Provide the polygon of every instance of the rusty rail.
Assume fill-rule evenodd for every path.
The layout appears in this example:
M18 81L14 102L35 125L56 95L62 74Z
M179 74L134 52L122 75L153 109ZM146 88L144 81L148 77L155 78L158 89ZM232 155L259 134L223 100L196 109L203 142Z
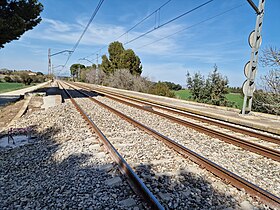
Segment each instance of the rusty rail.
M261 155L265 157L270 158L276 161L280 162L280 152L276 150L245 140L228 134L222 133L216 130L207 127L178 118L150 109L131 103L109 95L105 94L101 91L99 91L107 97L111 99L127 105L135 108L150 112L155 114L166 118L184 126L186 126L210 136L217 138L226 142L242 148L247 150Z
M246 180L222 167L209 160L189 149L183 146L171 139L161 134L145 125L118 111L108 106L93 98L89 95L82 91L75 89L87 97L91 100L114 113L118 116L124 119L147 133L153 136L157 139L163 142L168 146L173 149L180 154L191 159L193 161L205 168L222 179L226 180L227 182L240 189L244 189L247 193L252 195L258 197L269 205L274 208L280 208L280 198ZM74 88L72 85L68 85L71 86Z
M75 107L90 127L99 137L98 139L102 145L104 145L106 149L109 153L113 160L117 163L120 170L128 179L128 180L131 185L133 190L144 199L147 204L148 205L153 209L164 209L164 208L150 191L129 165L113 146L102 132L90 118L77 103L73 98L69 92L60 84L60 85L68 96Z
M147 105L153 106L153 107L167 111L186 117L206 123L218 126L222 128L223 128L254 137L280 145L280 138L275 137L268 135L264 133L260 133L249 129L245 127L238 127L234 124L230 125L222 121L216 121L219 119L214 119L200 115L189 112L188 112L182 108L176 107L158 102L143 101L145 99L141 99L130 96L124 95L119 93L115 93L111 92L98 88L93 89L83 85L77 84L74 85L82 87L96 92L100 91L104 95L108 94L123 98L140 103ZM275 135L277 134L272 134Z

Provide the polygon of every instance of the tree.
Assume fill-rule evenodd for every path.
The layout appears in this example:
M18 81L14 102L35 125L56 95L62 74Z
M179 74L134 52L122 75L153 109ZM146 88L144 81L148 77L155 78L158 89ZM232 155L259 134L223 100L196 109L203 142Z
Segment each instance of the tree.
M205 86L204 94L204 98L212 104L217 105L225 105L225 94L229 93L228 92L228 81L227 77L223 77L219 72L218 74L218 68L216 64L214 65L214 69L212 73L210 73L206 81Z
M162 82L167 85L170 90L172 90L177 91L182 89L182 86L180 84L176 84L172 82L164 81L166 82Z
M266 47L262 52L262 56L260 58L260 62L261 62L263 66L267 66L278 67L280 66L280 50L275 47Z
M218 67L214 64L214 71L209 74L207 79L205 80L203 76L199 73L195 73L193 77L188 72L187 75L187 86L190 91L192 96L191 96L193 100L200 102L207 103L220 106L220 105L227 106L232 106L235 104L228 101L225 96L228 92L228 80L227 78L222 76L218 71Z
M45 75L41 72L37 72L36 75L40 75L43 76Z
M36 25L40 23L41 19L40 14L43 9L43 5L36 0L1 0L0 3L0 48L4 48L4 44L11 42L13 40L17 40L25 32L29 30L34 28Z
M134 51L131 49L129 49L122 52L120 59L120 63L119 67L124 69L128 69L129 70L131 74L136 75L141 75L142 71L142 67L141 62L139 57L135 55Z
M128 69L132 75L140 75L142 72L142 67L140 59L134 52L132 49L129 49L125 50L122 44L122 43L116 41L111 43L108 48L109 56L109 58L105 55L102 56L102 60L101 67L103 71L107 74L110 74L117 70L122 69Z
M5 76L4 78L5 82L9 83L13 82L13 81L10 76Z
M193 75L195 76L191 76L189 72L187 72L187 87L190 91L192 96L191 96L193 100L197 101L201 101L203 97L204 94L203 93L205 84L204 77L199 73L201 72L197 72Z
M101 69L102 69L104 73L109 74L113 72L112 67L111 69L111 64L109 60L106 55L103 55L102 58Z
M72 77L76 77L77 79L80 78L80 73L81 73L80 71L85 68L85 66L81 64L72 64L70 68L70 70Z
M29 76L27 72L21 72L20 75L22 82L26 85L30 85L33 80L30 75Z
M275 47L268 47L264 49L260 58L260 61L264 68L265 67L269 67L272 69L269 69L267 74L261 77L261 82L262 90L259 90L254 93L254 97L252 107L253 110L272 114L280 115L280 50Z
M96 71L96 64L91 65L93 66L88 66L84 68L80 68L80 74L79 78L81 82L88 82L87 75L89 72L93 70Z
M121 55L122 55L124 51L124 47L123 47L122 43L121 43L117 41L111 43L110 44L108 48L110 64L113 70L118 69L120 68L121 62Z

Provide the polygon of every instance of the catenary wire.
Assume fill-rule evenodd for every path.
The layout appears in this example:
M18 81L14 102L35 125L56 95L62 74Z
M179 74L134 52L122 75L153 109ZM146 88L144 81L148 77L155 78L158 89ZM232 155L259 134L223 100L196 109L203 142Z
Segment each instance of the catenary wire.
M243 3L225 11L217 14L201 21L199 22L184 28L171 34L156 40L150 43L143 45L139 47L136 48L139 49L140 49L144 47L148 46L165 39L175 35L179 33L194 27L208 21L223 15L240 7L244 6L247 3Z
M167 1L158 8L148 15L141 20L125 32L115 39L116 40L117 40L127 34L142 23L153 15L158 11L172 1L173 0L169 0ZM87 58L93 55L94 55L100 51L108 46L109 45L107 45L103 47L91 54L83 58Z
M124 43L124 45L126 45L134 41L135 41L140 38L158 29L176 20L192 12L193 12L198 9L216 0L210 0L208 1L207 1L190 10L189 10L178 16L177 16L174 18L162 24L161 24L154 28L140 35L139 36L132 39L127 42ZM102 48L100 49L102 49L106 48L104 47ZM84 58L90 57L88 56ZM97 50L96 52L98 52ZM99 57L101 57L100 55Z
M78 40L74 46L72 50L72 53L69 54L67 59L64 65L63 64L63 68L59 73L64 69L68 62L70 58L77 48L80 42L87 30L89 26L93 20L100 8L104 1L105 0L100 0L90 19L85 28L80 36Z
M142 37L143 37L152 32L172 22L192 12L193 12L198 9L214 1L215 0L210 0L206 2L202 4L201 4L198 6L178 16L162 24L157 27L150 30L132 39L124 43L124 45L126 45L137 40Z

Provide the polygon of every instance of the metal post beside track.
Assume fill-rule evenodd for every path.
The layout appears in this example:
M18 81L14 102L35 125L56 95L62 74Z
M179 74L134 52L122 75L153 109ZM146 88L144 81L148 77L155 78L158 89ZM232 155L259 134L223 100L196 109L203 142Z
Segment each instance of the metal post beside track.
M255 29L250 33L248 41L251 48L252 48L251 52L250 61L246 63L244 69L244 73L247 78L243 84L242 89L243 87L244 98L242 112L242 116L251 112L253 96L253 92L254 92L256 87L255 82L255 78L257 70L258 55L258 51L262 41L261 34L263 20L264 12L264 8L265 0L259 0L259 4L258 9L255 5L252 1L253 0L247 0L256 12L257 14Z

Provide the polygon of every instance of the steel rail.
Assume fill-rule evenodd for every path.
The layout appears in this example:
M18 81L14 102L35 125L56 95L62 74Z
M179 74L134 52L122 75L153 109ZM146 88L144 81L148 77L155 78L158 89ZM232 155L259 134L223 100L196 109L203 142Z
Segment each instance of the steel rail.
M145 202L153 209L159 209L163 210L164 208L146 186L133 170L125 160L119 153L106 137L102 132L90 118L86 113L78 104L67 90L60 84L60 85L68 96L75 107L90 127L99 137L98 139L101 144L105 146L106 149L109 153L113 160L117 163L120 170L127 178L132 188L140 197L144 198Z
M163 117L173 121L184 126L189 127L193 129L206 134L206 135L214 137L226 142L250 151L256 153L265 157L270 158L276 161L280 162L280 152L276 150L255 143L227 134L221 132L195 123L189 122L185 120L172 116L166 114L161 112L156 111L152 109L148 109L139 105L131 103L115 97L109 95L108 96L106 92L104 95L109 98L109 99L114 100L132 107L146 111ZM89 87L88 90L90 90Z
M247 135L254 137L280 145L280 138L271 136L264 133L260 133L252 130L247 129L256 129L248 126L242 125L244 127L237 127L238 124L234 123L231 124L233 125L226 124L223 120L212 118L208 116L200 115L184 109L185 108L176 107L171 105L165 104L158 102L152 102L148 100L136 98L136 97L125 95L120 93L110 92L106 90L99 88L94 88L78 84L74 85L78 86L90 89L90 90L98 92L98 91L105 93L119 97L125 98L129 100L133 101L147 105L153 106L153 107L164 110L186 117L206 123L212 124L220 127ZM263 132L270 132L261 130ZM273 133L272 133L274 135L278 135ZM218 120L220 121L215 121Z
M239 176L233 173L211 161L195 152L189 149L169 138L163 135L156 131L124 114L93 98L89 95L67 83L67 85L72 86L72 88L78 91L89 98L92 101L96 103L102 107L107 109L114 113L118 116L124 119L145 132L153 136L157 139L161 141L171 148L185 157L187 157L198 164L202 167L205 168L217 176L236 187L236 188L243 189L250 195L258 197L269 205L274 208L280 208L280 198L265 190L259 187Z

